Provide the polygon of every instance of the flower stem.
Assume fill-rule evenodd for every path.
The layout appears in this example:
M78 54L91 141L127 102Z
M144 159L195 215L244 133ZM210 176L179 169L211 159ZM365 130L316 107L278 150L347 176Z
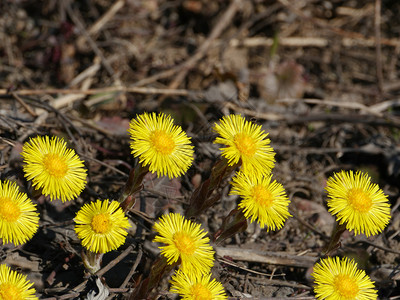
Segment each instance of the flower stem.
M155 287L159 286L160 281L164 275L168 273L175 267L180 263L178 262L169 264L166 258L163 256L157 260L153 264L149 276L140 282L137 287L130 296L129 300L130 299L151 299L150 295L152 291Z
M335 227L333 231L332 232L330 240L328 244L323 248L322 253L324 255L329 255L330 252L338 248L340 244L339 241L342 234L346 229L346 225L345 223L341 224L337 222Z
M95 253L91 251L87 250L83 251L82 252L82 259L85 267L92 275L96 273L97 271L101 269L101 263L103 255L103 253Z
M122 210L126 211L135 205L136 200L134 195L143 188L143 184L142 184L144 176L150 171L147 166L143 167L141 163L138 163L135 168L132 168L130 172L129 177L118 200L121 204Z
M211 171L210 177L203 182L201 184L193 193L191 198L190 203L185 213L186 217L190 218L198 215L205 210L213 205L221 198L221 194L218 190L221 184L222 180L232 173L241 163L234 164L230 166L225 158L223 158L216 162Z
M222 224L220 228L214 235L214 241L217 245L228 238L232 237L233 236L238 233L242 232L246 230L248 225L247 220L242 211L243 210L235 209L229 213L229 215L224 218Z

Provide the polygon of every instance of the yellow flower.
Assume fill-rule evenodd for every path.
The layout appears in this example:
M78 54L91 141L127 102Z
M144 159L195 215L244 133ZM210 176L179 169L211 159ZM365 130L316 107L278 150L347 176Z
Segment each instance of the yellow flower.
M82 241L82 245L91 252L100 253L105 253L116 249L124 243L127 233L126 229L130 227L128 220L117 201L97 200L97 201L84 205L78 212L74 220L76 224L75 227L75 231L77 235Z
M270 140L266 138L268 135L262 128L262 126L254 124L245 120L245 118L240 115L230 115L222 118L219 124L215 124L214 130L220 135L213 142L225 145L227 146L219 149L222 150L222 155L227 159L230 166L231 166L241 161L242 165L243 171L247 173L257 173L265 175L270 173L271 170L274 166L275 160L274 158L275 154L273 149L270 145Z
M282 185L274 180L272 183L272 174L265 176L258 176L252 173L248 174L240 171L233 179L232 183L232 189L230 194L239 195L242 199L238 206L238 207L242 209L246 218L251 218L252 223L256 218L261 228L267 227L268 230L273 230L282 228L286 219L291 216L287 209L290 202Z
M79 195L85 187L86 181L86 170L82 161L75 153L74 149L68 149L64 140L54 136L50 139L48 136L42 137L38 136L29 140L29 142L25 143L21 154L23 156L25 164L23 168L25 176L28 180L32 180L33 185L38 189L42 188L42 194L50 196L50 200L61 199L63 202L71 200Z
M16 246L24 243L31 239L38 229L39 216L35 206L25 193L20 193L16 183L12 183L8 181L0 182L0 238L2 238L4 243L13 242Z
M199 276L191 272L185 273L179 270L172 276L170 292L179 294L183 300L220 300L227 299L227 296L223 287L222 284L214 279L210 282L211 274Z
M326 189L329 198L327 204L331 213L336 216L340 224L345 223L348 230L354 230L355 235L363 233L367 236L378 234L386 227L390 219L390 206L387 197L377 184L371 183L369 175L358 171L355 173L352 171L340 171L328 179Z
M35 300L39 298L35 296L36 289L32 288L33 283L26 279L27 276L11 270L7 265L3 264L0 267L0 299L9 300Z
M338 257L333 258L328 257L315 264L313 273L310 275L314 277L315 285L314 289L317 299L338 300L350 300L354 299L367 300L377 299L377 292L374 288L374 284L364 270L358 269L355 262L346 258L341 259Z
M129 132L132 140L130 145L134 156L139 158L139 162L145 166L149 165L149 169L152 173L156 172L158 177L166 175L170 178L178 177L186 172L191 165L193 160L193 147L190 143L190 139L180 126L174 125L173 120L170 115L152 113L152 114L145 113L138 116L130 122Z
M177 213L171 213L161 217L159 222L154 225L154 230L159 233L153 241L166 244L166 246L160 246L161 252L167 259L169 264L176 263L180 257L181 261L181 268L183 272L192 273L198 273L207 274L213 265L213 259L214 251L212 247L209 243L209 238L205 237L207 233L202 230L200 225L186 219L181 215Z

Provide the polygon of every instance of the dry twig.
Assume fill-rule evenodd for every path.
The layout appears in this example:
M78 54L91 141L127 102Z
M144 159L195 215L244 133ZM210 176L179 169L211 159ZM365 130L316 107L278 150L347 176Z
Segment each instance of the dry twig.
M383 77L382 62L381 39L381 32L380 28L381 22L381 0L375 0L375 29L376 51L376 69L378 88L379 91L381 96L384 91L384 86L383 88L384 81Z
M243 5L242 0L233 0L228 8L225 12L221 17L218 22L213 29L209 36L204 42L198 49L194 55L180 65L180 69L178 74L168 87L171 89L175 89L179 86L182 81L186 76L190 69L192 69L197 62L199 60L206 54L213 42L217 37L221 35L222 31L229 25L232 19L241 6Z
M280 252L258 251L250 249L245 249L238 247L214 247L218 255L223 257L225 256L230 257L235 260L238 260L250 262L254 262L277 265L282 265L286 266L307 268L312 266L317 261L318 257L314 256L298 256L293 254L289 254L285 252Z

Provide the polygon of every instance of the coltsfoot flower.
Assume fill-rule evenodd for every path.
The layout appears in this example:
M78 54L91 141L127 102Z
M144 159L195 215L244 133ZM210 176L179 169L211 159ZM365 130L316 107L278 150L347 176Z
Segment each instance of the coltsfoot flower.
M220 300L227 299L227 296L223 287L221 283L215 280L216 279L211 280L211 274L198 276L194 273L185 273L179 270L172 276L171 282L170 280L171 285L170 292L179 294L184 300Z
M16 246L24 243L31 239L38 229L39 215L35 206L25 193L20 192L16 183L12 182L6 181L0 181L0 238L2 238L4 243L13 242Z
M219 149L222 151L222 156L228 160L228 164L231 166L241 161L242 165L242 171L249 174L254 173L265 175L269 174L275 163L275 153L273 149L269 144L271 140L267 139L268 133L262 130L262 126L254 124L245 120L245 118L240 115L228 115L230 116L225 116L220 120L220 124L215 124L214 129L219 135L214 142L227 146Z
M313 272L311 275L314 279L315 285L314 289L317 299L336 300L350 300L354 299L365 300L370 300L377 299L377 292L374 288L374 284L364 270L358 269L355 262L346 258L341 259L337 257L334 258L328 257L315 264Z
M28 180L32 180L33 185L38 189L42 189L43 194L50 197L51 200L60 199L64 202L74 199L81 193L85 186L87 176L83 161L78 156L73 149L68 149L64 140L54 136L50 138L47 136L42 137L38 136L25 143L21 154L25 164L23 168L25 176Z
M91 252L98 253L105 253L116 249L124 243L127 235L126 229L130 227L129 221L117 201L102 200L98 200L95 202L85 204L78 212L74 220L76 224L75 227L75 231L77 235L82 241L82 245Z
M129 131L132 140L130 145L134 156L139 158L139 162L144 166L148 166L150 172L157 173L157 177L166 175L170 178L178 177L185 173L192 164L194 152L189 138L179 125L174 125L172 117L170 115L151 113L152 114L144 113L131 121Z
M186 273L195 273L208 274L214 263L214 251L212 247L209 243L209 238L205 237L207 233L202 230L200 225L186 219L178 213L169 213L171 214L161 216L160 221L154 224L154 229L158 234L153 241L165 244L165 246L158 247L161 249L161 254L167 258L168 264L172 264L181 259L181 270Z
M36 289L32 288L33 284L25 278L28 277L10 269L7 265L3 264L0 267L0 299L9 300L9 299L16 300L36 300L39 298L35 296Z
M377 184L371 183L371 179L366 173L349 171L342 171L335 174L328 179L326 189L328 196L327 204L330 212L337 217L339 224L345 224L348 230L354 230L355 235L363 233L367 236L378 234L386 227L390 220L390 205L386 196Z
M276 180L272 181L272 174L264 176L258 176L252 173L247 174L243 172L239 171L236 176L231 180L232 188L230 194L239 195L242 199L238 206L243 212L246 218L251 219L251 223L256 219L261 228L267 227L268 230L273 230L282 228L287 218L291 216L288 210L288 206L290 202L286 194L284 187L279 183Z

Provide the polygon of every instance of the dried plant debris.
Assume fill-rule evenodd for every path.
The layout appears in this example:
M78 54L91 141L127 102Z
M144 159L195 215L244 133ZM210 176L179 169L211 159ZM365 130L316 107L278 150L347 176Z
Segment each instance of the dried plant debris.
M365 279L351 282L357 286L368 285L368 298L386 299L398 297L399 232L400 128L399 100L400 82L398 1L324 1L320 0L222 1L189 0L175 1L152 0L26 1L1 1L0 8L0 230L3 280L10 285L0 285L0 293L6 295L18 281L25 282L18 293L40 298L126 299L195 297L189 294L194 281L201 295L212 295L214 299L293 297L325 299L328 293L346 292L343 284L327 287L318 286L334 275L324 268L329 265L352 265L352 272L335 274L347 280L361 269ZM84 218L86 228L75 234L84 207L94 208ZM82 246L80 238L90 236L91 242ZM115 226L115 214L124 226Z

